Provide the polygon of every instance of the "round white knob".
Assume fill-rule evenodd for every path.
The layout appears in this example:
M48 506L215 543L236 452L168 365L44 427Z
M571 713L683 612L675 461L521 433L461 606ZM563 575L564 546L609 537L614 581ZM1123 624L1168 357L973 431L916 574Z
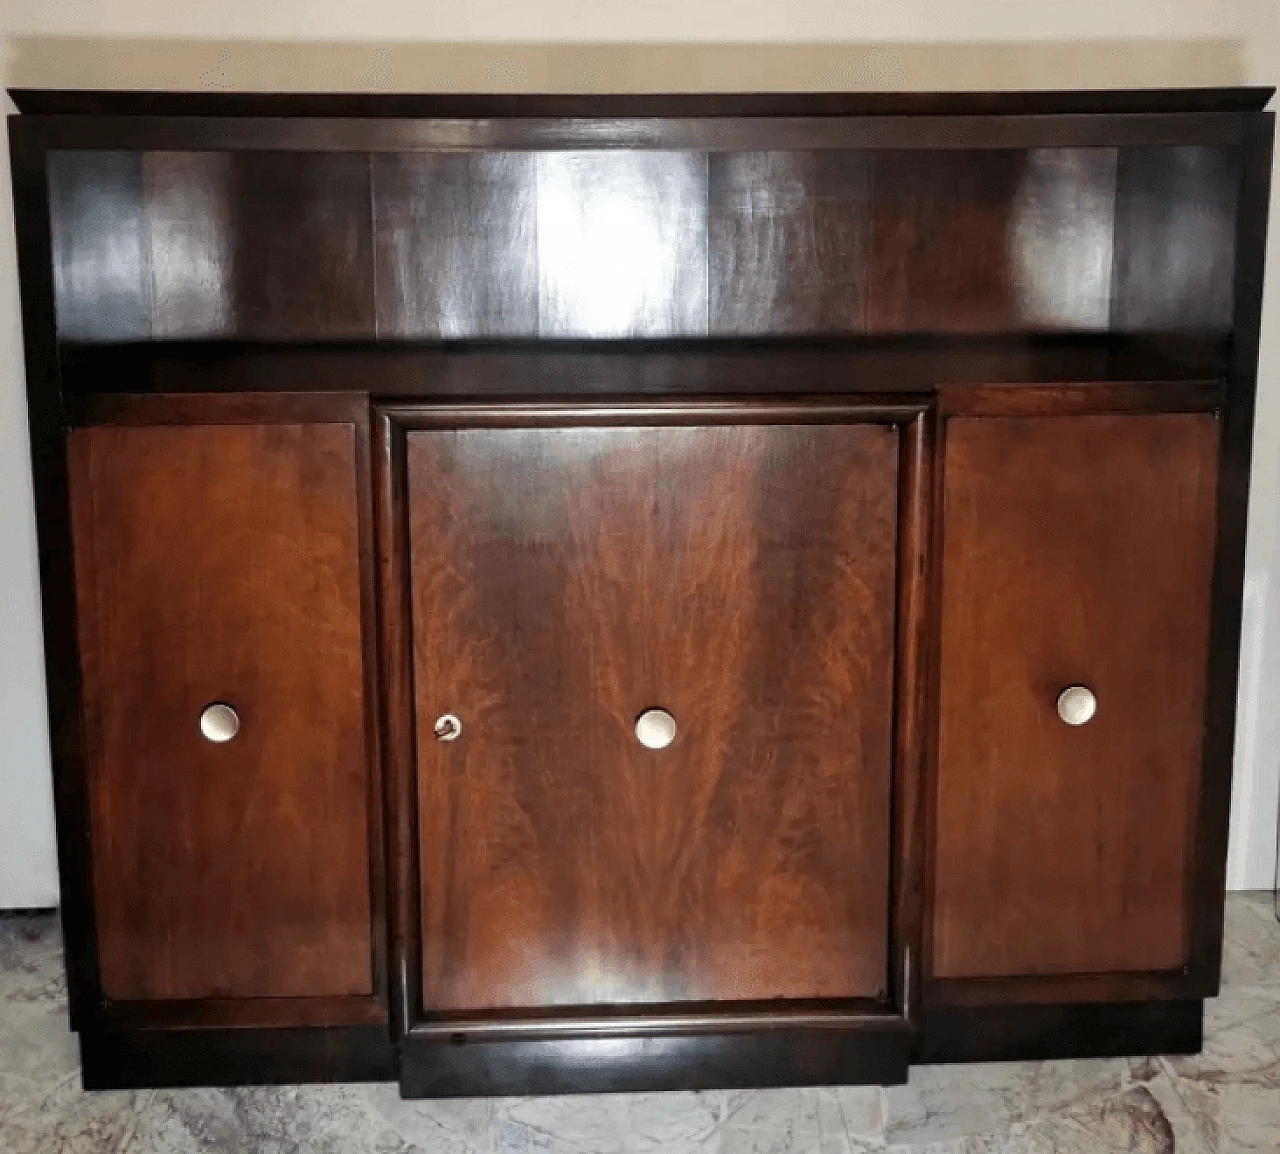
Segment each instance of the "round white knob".
M437 718L433 728L435 737L441 741L453 741L460 737L462 730L462 724L459 718L455 715L448 713Z
M1076 685L1063 690L1057 700L1057 710L1062 721L1071 726L1082 726L1093 718L1097 709L1096 697L1091 690L1084 686Z
M655 708L647 710L640 715L635 724L635 734L640 743L648 749L657 750L665 748L671 744L676 734L677 728L674 717L665 710Z
M217 702L208 705L201 712L199 722L201 733L206 740L215 743L225 743L234 738L239 731L240 721L236 710L229 704Z

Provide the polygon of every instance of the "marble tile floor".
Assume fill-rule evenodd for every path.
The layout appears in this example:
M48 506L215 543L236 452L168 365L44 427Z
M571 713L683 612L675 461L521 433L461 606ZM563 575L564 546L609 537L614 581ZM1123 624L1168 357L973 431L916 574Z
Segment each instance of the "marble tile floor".
M1280 934L1269 893L1229 897L1224 992L1208 1006L1206 1048L1200 1056L915 1068L906 1086L431 1102L400 1100L394 1086L316 1086L263 1089L158 1091L85 1094L79 1087L76 1047L67 1026L60 942L55 918L0 917L0 1154L190 1154L229 1151L257 1154L617 1154L634 1151L650 1154L866 1154L1094 1154L1121 1150L1141 1154L1231 1154L1238 1151L1280 1151Z

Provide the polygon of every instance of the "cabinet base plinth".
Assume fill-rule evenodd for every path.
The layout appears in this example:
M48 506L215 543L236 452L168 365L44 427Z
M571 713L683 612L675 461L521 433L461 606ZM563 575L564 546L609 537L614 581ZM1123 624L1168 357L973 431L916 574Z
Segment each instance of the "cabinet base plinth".
M915 1064L1018 1060L1038 1060L1199 1053L1203 1040L1203 1002L1195 1000L1140 1003L1061 1005L1021 1005L979 1008L940 1008L925 1011L910 1060Z
M907 1080L911 1036L905 1029L868 1031L822 1030L783 1030L649 1037L514 1039L461 1043L408 1037L402 1044L401 1092L405 1098L492 1095L544 1095L604 1092L725 1089L836 1084L899 1084Z
M143 1030L132 1032L89 1030L80 1033L83 1084L86 1091L154 1087L222 1086L326 1082L395 1081L398 1066L386 1026L358 1026L256 1029Z
M1197 1053L1203 1043L1203 1002L1188 1000L1144 1003L932 1009L925 1012L917 1034L904 1029L779 1029L670 1036L501 1038L478 1041L409 1035L396 1050L385 1025L267 1029L87 1030L79 1034L85 1090L399 1080L403 1097L420 1098L903 1083L912 1064L1081 1058Z

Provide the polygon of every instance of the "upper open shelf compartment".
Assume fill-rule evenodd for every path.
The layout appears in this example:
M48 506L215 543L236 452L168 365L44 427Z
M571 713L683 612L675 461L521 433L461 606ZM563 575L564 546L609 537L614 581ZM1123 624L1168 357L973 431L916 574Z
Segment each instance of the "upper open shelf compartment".
M1240 149L1232 144L994 149L539 150L366 152L53 149L47 162L59 337L71 341L234 340L249 342L749 338L785 336L986 335L1161 332L1227 334L1232 328Z

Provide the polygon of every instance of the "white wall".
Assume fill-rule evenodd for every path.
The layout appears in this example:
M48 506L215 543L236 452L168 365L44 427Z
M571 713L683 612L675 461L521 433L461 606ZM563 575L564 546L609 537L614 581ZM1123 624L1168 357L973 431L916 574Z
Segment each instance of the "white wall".
M1280 176L1273 179L1267 277L1251 491L1233 803L1227 884L1232 888L1272 888L1276 875L1278 798L1280 794ZM1245 43L1245 74L1250 81L1276 84L1280 79L1280 4L1275 0L1248 0L1242 9L1248 33Z
M0 29L8 34L8 78L17 84L75 87L547 90L1068 87L1272 83L1280 82L1280 7L1275 0L873 0L467 0L308 0L231 0L191 5L164 0L7 0ZM52 855L40 663L36 643L36 601L11 234L4 229L0 251L0 905L45 903L51 899ZM1277 792L1280 780L1280 292L1268 296L1250 522L1239 734L1228 883L1234 888L1269 888L1274 871ZM1272 242L1272 270L1280 266L1280 243Z
M13 230L7 212L0 233L0 908L42 907L57 904L57 877L53 848L52 796L43 683L34 532ZM0 165L0 202L7 206L11 201L8 165ZM7 152L7 133L0 127L0 146Z

